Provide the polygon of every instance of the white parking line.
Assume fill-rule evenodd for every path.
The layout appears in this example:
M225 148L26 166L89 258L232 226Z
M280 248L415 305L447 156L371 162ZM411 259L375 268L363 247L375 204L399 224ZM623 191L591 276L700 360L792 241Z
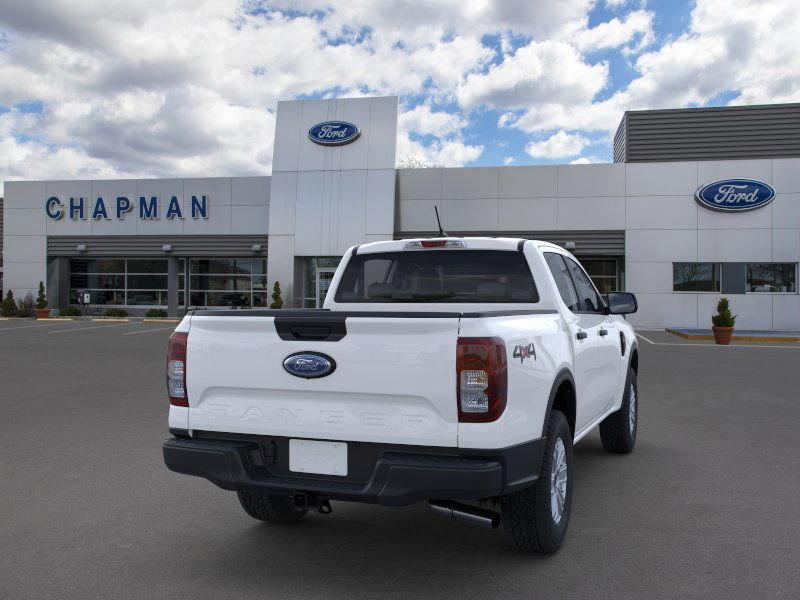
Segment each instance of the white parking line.
M788 345L784 346L770 345L757 345L735 344L726 345L708 344L686 343L673 343L654 343L654 345L665 346L699 347L718 348L757 348L780 349L800 349L800 347Z
M784 346L772 345L757 345L737 344L733 343L729 345L720 345L708 343L671 342L655 342L637 332L636 331L636 336L652 345L665 346L696 347L704 347L708 348L712 347L717 348L759 348L782 349L788 348L791 349L800 349L800 346L794 346L788 345Z
M65 332L84 331L96 329L114 327L125 326L135 324L135 322L128 322L124 323L119 323L97 326L78 328L65 329L59 330L55 330L48 332L48 334Z
M4 327L0 328L0 332L5 331L20 329L35 328L47 327L57 323L41 323L34 325L19 326L13 327ZM79 323L79 320L74 322ZM57 324L63 323L62 321Z
M173 330L176 328L174 327L164 327L162 328L157 328L142 330L141 331L127 332L123 333L123 335L131 335L147 333L155 331Z

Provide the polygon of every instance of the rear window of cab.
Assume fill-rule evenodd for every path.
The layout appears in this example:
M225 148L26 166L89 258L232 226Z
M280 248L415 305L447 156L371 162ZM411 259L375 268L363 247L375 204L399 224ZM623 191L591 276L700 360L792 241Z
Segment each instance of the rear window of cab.
M336 303L534 303L539 301L538 293L527 262L522 252L489 250L419 250L364 254L351 257L346 266L335 295Z

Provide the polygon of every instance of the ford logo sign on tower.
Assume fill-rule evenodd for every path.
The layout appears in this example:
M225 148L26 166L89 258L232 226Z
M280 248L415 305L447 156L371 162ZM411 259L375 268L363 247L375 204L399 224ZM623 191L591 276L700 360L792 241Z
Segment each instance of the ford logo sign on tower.
M358 127L351 123L342 121L329 121L317 124L310 128L308 134L310 140L315 143L328 146L342 145L350 143L357 139L360 134Z
M307 378L319 378L328 375L334 371L336 367L335 361L330 357L322 353L310 352L300 352L287 356L283 363L284 369L290 374L298 377Z
M770 203L776 195L772 187L760 181L748 179L728 179L707 184L696 191L695 198L699 204L711 210L727 212L739 212L748 211L760 208Z

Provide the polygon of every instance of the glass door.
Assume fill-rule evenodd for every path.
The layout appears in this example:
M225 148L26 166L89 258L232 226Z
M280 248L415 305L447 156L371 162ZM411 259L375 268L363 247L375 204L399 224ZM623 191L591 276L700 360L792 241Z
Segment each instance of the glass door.
M322 308L327 293L332 281L336 268L317 268L316 275L316 308Z

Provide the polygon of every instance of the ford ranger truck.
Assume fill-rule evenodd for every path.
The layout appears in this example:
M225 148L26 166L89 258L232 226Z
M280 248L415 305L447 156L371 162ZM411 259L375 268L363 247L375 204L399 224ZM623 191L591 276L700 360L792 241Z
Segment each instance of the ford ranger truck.
M577 260L560 246L533 240L467 237L441 237L369 243L349 249L338 267L321 310L189 311L169 340L167 364L170 439L163 443L164 463L173 471L205 478L223 489L235 491L246 514L273 524L297 523L312 509L329 514L332 500L399 506L424 501L445 517L503 529L518 549L553 553L564 541L570 517L574 476L572 446L597 427L606 451L630 453L637 437L637 337L622 315L637 311L635 296L618 291L601 296Z

